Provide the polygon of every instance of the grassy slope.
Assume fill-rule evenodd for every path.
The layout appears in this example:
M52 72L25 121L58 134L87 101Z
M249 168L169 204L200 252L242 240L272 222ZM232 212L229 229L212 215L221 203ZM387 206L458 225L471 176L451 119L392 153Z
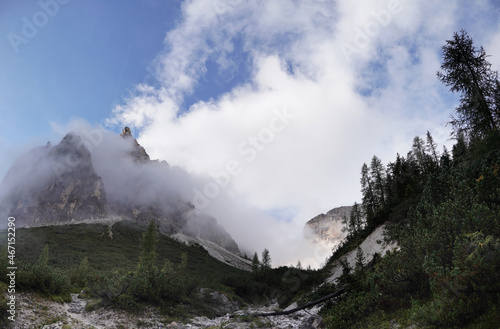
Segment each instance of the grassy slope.
M100 224L82 224L16 229L16 260L26 264L31 264L36 261L45 245L49 245L49 264L62 269L70 269L77 266L84 258L88 256L90 266L98 270L108 271L118 268L134 270L138 263L141 250L142 236L145 228L133 222L123 221L112 225L112 238L110 237L108 225ZM157 253L158 267L162 267L166 258L175 264L180 264L181 253L188 253L188 268L191 273L209 286L214 282L219 282L224 277L229 275L250 276L247 272L239 270L214 259L200 246L188 246L164 235L160 235ZM4 246L6 242L6 231L0 231L0 245Z

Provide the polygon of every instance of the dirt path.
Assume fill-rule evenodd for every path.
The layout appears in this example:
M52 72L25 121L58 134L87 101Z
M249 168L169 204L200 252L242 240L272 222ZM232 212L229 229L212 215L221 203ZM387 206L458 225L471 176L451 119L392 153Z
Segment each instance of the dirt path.
M285 316L275 316L267 318L252 317L247 314L255 313L272 312L276 310L277 306L273 305L266 307L252 307L235 312L238 316L230 318L229 314L212 319L204 317L197 317L184 324L167 321L152 309L145 312L139 316L116 310L102 309L102 308L89 312L85 310L87 304L86 300L79 298L77 294L71 294L72 302L62 304L43 298L36 294L30 293L18 294L18 314L15 322L11 325L10 329L29 329L33 328L52 329L117 329L126 328L130 329L141 328L157 328L188 329L205 328L215 326L225 328L241 329L252 328L274 328L283 329L306 328L315 328L319 320L315 314L317 309L301 311ZM304 327L307 323L311 324Z

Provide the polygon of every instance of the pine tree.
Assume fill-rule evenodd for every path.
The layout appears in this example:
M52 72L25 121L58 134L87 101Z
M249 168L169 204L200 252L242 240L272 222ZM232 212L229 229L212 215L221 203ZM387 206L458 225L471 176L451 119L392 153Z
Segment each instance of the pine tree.
M363 229L363 218L361 208L360 206L356 201L352 207L352 208L349 216L342 219L342 223L344 226L342 229L343 232L347 232L349 237L350 236L354 235Z
M454 133L457 134L463 131L470 136L484 136L489 132L498 128L500 117L497 100L499 91L498 72L491 70L491 65L487 60L487 55L482 47L476 48L465 30L461 30L460 33L454 33L453 40L447 40L445 45L442 47L443 53L443 63L441 66L442 72L437 73L439 80L444 84L449 87L452 92L457 92L461 93L460 104L456 110L458 117L452 117L451 123L455 129Z
M302 261L298 260L296 266L297 269L302 270L302 267L301 262Z
M254 274L258 272L260 265L260 264L257 252L255 252L252 261L252 271Z
M434 141L429 131L427 131L427 135L426 136L427 140L427 144L426 146L427 150L430 154L431 155L433 160L435 163L439 163L439 155L437 149L437 145Z
M355 271L357 274L361 272L365 264L365 257L364 257L362 249L359 247L358 247L356 252L355 263Z
M443 154L441 155L440 162L440 166L443 168L447 168L450 166L451 162L451 156L446 146L443 146Z
M147 228L145 233L143 234L142 249L139 266L139 270L151 270L155 267L156 253L156 248L158 240L158 235L155 221L151 220Z
M343 285L349 284L353 282L353 277L352 270L346 258L344 257L339 259L339 264L341 265L342 271L342 272L338 279L338 284Z
M270 250L264 249L262 253L261 269L264 270L270 269L271 267L271 259L269 251Z
M362 211L360 205L356 202L355 202L351 210L350 218L351 224L354 228L356 233L363 229L363 216Z
M467 153L468 145L466 139L466 138L463 132L459 132L457 135L457 141L455 145L454 144L452 150L453 160L456 161L460 161L460 158L463 156Z
M413 145L412 152L416 159L419 166L423 172L427 172L426 157L424 142L419 136L415 136L413 140Z
M370 176L368 167L365 162L362 167L361 174L361 183L362 189L361 189L363 196L362 203L368 222L373 218L377 208L375 202L373 187L373 183Z
M377 156L373 156L370 167L370 172L373 183L373 189L376 202L376 208L380 207L385 205L385 170L384 166L381 161Z

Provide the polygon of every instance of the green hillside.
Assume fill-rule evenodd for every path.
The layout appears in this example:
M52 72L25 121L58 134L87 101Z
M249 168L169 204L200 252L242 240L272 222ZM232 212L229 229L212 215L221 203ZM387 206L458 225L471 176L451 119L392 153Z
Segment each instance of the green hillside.
M153 221L147 228L130 221L120 221L111 226L103 224L80 224L16 229L16 264L19 268L15 286L18 291L35 291L49 298L62 301L69 301L69 294L85 291L84 295L92 299L92 307L114 307L137 313L146 306L155 306L166 316L181 320L200 315L214 316L218 314L216 303L203 293L201 288L222 292L240 307L247 303L267 303L274 298L284 307L300 295L308 292L325 278L325 272L284 267L273 269L264 263L257 263L252 272L243 271L216 260L198 245L187 246L169 237L159 234ZM0 260L0 289L6 289L7 249L3 248ZM1 231L0 244L6 246L7 231Z
M134 271L139 261L142 239L146 228L130 221L122 221L110 226L103 224L80 224L16 229L16 259L25 264L32 264L36 262L45 246L49 249L49 265L63 270L67 270L77 267L86 256L92 269L103 271L111 271L117 269ZM156 266L162 267L166 259L177 265L181 263L181 253L187 253L188 259L187 268L191 275L198 278L205 284L212 284L221 280L226 275L237 275L250 276L247 272L236 269L213 258L200 246L188 246L164 235L159 235L159 240L157 246L157 252ZM0 242L4 247L7 238L6 231L1 231L0 236Z
M460 31L442 47L444 59L438 78L453 91L461 93L460 104L452 121L455 143L450 153L445 147L441 153L429 132L425 138L415 137L412 148L405 157L398 154L395 160L385 167L375 155L369 164L363 164L361 171L362 203L354 206L350 219L345 225L348 231L347 241L331 256L330 263L340 260L342 255L352 250L379 225L386 224L386 240L397 242L398 248L386 255L380 255L367 264L359 248L354 269L342 261L343 272L338 284L348 292L322 309L322 315L330 328L390 328L395 318L402 326L416 324L424 328L499 328L500 267L500 84L497 71L492 71L483 47L475 47L465 31Z

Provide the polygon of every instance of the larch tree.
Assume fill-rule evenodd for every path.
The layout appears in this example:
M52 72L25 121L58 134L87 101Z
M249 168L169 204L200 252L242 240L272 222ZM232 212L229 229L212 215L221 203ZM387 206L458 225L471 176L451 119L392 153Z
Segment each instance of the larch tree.
M257 273L259 269L260 264L257 252L255 252L252 261L252 271L253 273Z
M454 33L453 40L447 40L446 44L442 47L443 55L442 71L437 73L439 80L445 85L449 87L451 91L460 93L460 104L456 109L457 116L452 118L451 123L454 128L455 136L462 131L471 137L481 137L498 128L500 117L499 103L500 84L498 80L498 71L491 71L491 65L487 60L487 55L483 47L475 47L472 39L464 29L458 33Z
M384 166L381 161L377 156L374 156L371 161L370 172L372 178L373 184L373 189L377 205L377 208L385 205L385 170Z
M363 197L362 199L362 203L365 213L367 217L367 220L371 220L373 218L376 211L376 206L375 201L373 183L369 171L367 164L366 163L362 165L361 176L361 189Z
M261 267L263 271L271 268L271 259L270 254L268 249L264 249L262 253Z
M435 143L431 134L428 130L426 136L427 141L426 148L432 157L434 162L437 163L439 163L439 155L437 149L437 144Z

